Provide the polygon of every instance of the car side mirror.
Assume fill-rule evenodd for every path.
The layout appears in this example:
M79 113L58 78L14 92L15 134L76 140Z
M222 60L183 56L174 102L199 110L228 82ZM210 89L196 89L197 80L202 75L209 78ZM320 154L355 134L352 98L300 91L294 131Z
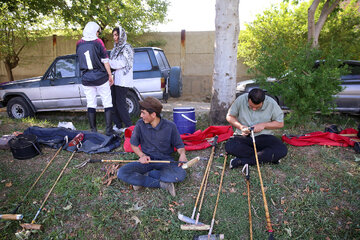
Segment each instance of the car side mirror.
M62 76L61 72L57 72L55 76L57 79L62 78Z

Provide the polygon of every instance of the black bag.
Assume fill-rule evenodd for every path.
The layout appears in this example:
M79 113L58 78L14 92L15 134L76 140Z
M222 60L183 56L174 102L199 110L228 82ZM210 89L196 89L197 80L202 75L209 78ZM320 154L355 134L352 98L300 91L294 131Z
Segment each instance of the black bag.
M335 124L325 127L325 132L327 132L339 134L340 132Z
M37 155L41 154L40 146L37 140L37 136L33 135L29 135L21 134L9 140L9 145L14 158L21 160L29 159L36 156Z
M356 153L360 153L360 142L355 142L354 147L354 149Z

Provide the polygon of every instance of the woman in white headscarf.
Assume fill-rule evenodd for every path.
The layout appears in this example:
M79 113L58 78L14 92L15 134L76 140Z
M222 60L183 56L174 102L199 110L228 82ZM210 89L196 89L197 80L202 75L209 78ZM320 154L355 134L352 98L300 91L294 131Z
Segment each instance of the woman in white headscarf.
M125 30L120 26L115 28L114 28L112 32L114 41L114 47L110 54L110 58L109 62L112 69L115 69L115 77L114 84L111 88L113 105L113 120L115 124L113 129L118 132L122 132L128 127L132 125L131 119L128 110L128 106L126 102L126 96L129 88L133 88L133 65L134 51L131 45L127 43L127 36ZM122 127L124 123L125 128Z
M113 107L110 87L113 83L113 78L110 67L108 53L102 40L98 37L101 30L99 25L94 22L88 22L83 31L83 37L76 43L76 52L79 60L83 89L86 97L88 113L88 118L90 126L92 132L97 132L96 121L97 95L100 95L104 107L106 127L106 135L113 135L112 122L112 109Z

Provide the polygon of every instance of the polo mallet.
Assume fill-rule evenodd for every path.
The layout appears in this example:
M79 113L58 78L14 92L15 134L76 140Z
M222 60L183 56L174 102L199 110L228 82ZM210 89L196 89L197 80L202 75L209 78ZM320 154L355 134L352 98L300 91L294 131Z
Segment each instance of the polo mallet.
M254 127L250 127L249 130L251 131L251 135L253 142L254 150L259 177L264 204L265 213L266 217L267 226L267 230L269 233L269 238L267 239L274 239L273 236L273 231L269 213L268 206L265 193L262 179L261 175L260 166L259 162L258 157L255 140L254 133Z
M80 164L75 166L75 168L79 168L83 167L88 163L100 163L98 162L105 163L123 163L138 162L138 160L112 160L94 159L90 159ZM201 158L200 157L196 157L185 163L181 166L184 169L186 169L192 166L198 162ZM181 161L165 160L150 160L149 163L182 163Z
M211 240L213 227L214 226L216 213L218 204L221 191L222 187L223 180L225 169L226 169L227 155L225 155L224 161L223 168L220 181L217 197L212 219L210 228L207 236L209 240L210 238Z
M211 161L208 161L207 167L206 167L202 181L200 187L196 200L194 208L192 214L191 218L188 217L180 213L178 213L178 217L180 220L190 224L195 224L196 222L196 220L194 218L196 210L197 205L200 198L201 193L202 191L206 176L207 175L210 168ZM198 221L197 225L206 225Z
M83 133L79 133L79 134L75 136L73 140L69 143L69 146L76 146L76 148L63 168L58 177L54 183L50 190L47 194L41 205L31 223L27 223L21 224L19 225L23 227L23 229L41 230L42 229L42 225L38 224L35 224L35 221L38 216L40 213L46 202L53 190L55 186L63 174L68 165L79 148L83 139L84 139L84 135Z
M215 136L212 145L213 145L207 167L205 171L201 185L199 191L195 204L191 219L194 219L195 214L197 206L200 196L201 194L201 199L199 204L199 208L197 214L196 221L195 219L195 224L191 223L190 225L181 225L181 229L184 230L209 230L210 226L199 223L199 219L202 205L204 198L205 193L206 191L206 187L211 166L215 153L215 149L218 137L219 136ZM178 218L183 221L186 219L182 219Z
M6 214L2 216L5 216L10 217L10 215L18 216L16 214L16 213L29 194L32 190L43 175L52 162L58 154L62 149L65 144L68 143L68 136L66 136L65 135L64 140L61 146L57 151L55 154L51 159L38 177L32 185L28 191L19 203L17 207L12 211L12 214ZM10 220L19 220L14 217Z
M245 175L247 186L248 197L249 215L249 222L250 240L252 240L253 239L252 224L251 208L250 191L250 174L249 165L247 164L245 164L242 170L242 171Z
M218 140L218 136L216 136L212 144L213 145L212 150L209 161L210 161L209 170L208 168L207 174L203 188L202 194L200 202L199 207L196 218L196 223L197 225L200 215L200 213L202 205L204 198L204 196L206 191L208 179L211 168L211 164L212 164L215 153L217 141Z
M194 217L197 209L197 205L198 203L202 192L206 177L210 168L211 162L210 160L209 160L203 176L202 181L200 185L199 191L195 202L194 208L192 213L191 218L187 217L180 213L178 213L178 217L180 220L190 224L195 224L196 220L195 222Z

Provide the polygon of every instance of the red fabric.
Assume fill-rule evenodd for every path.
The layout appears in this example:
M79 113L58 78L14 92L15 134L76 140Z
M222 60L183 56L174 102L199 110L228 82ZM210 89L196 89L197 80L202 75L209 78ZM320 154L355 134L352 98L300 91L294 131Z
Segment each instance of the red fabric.
M226 140L230 138L233 134L233 130L232 126L227 125L229 126L211 126L206 129L203 131L199 130L197 131L192 134L182 134L181 137L185 145L185 150L188 151L205 149L206 148L211 147L210 140L211 142L213 137L218 136L218 141L216 142L221 142Z
M186 151L199 150L207 148L211 146L210 142L214 136L218 135L218 142L224 141L230 138L233 134L233 130L231 126L211 126L203 131L199 130L191 134L184 134L180 135L180 136L184 143ZM131 126L125 130L125 134L124 149L127 152L133 152L131 148L130 140L133 130L135 126Z
M316 145L337 146L344 146L342 147L354 146L355 142L350 139L353 138L359 138L355 137L341 136L340 134L357 134L358 131L354 129L350 128L349 128L339 132L341 133L339 134L327 132L320 132L320 131L307 134L303 136L295 137L289 137L285 135L282 136L282 141L295 146L305 146Z
M123 147L126 152L133 152L132 147L131 149L130 139L133 131L135 127L134 125L132 126L131 126L124 130L126 131L124 133L125 139Z

